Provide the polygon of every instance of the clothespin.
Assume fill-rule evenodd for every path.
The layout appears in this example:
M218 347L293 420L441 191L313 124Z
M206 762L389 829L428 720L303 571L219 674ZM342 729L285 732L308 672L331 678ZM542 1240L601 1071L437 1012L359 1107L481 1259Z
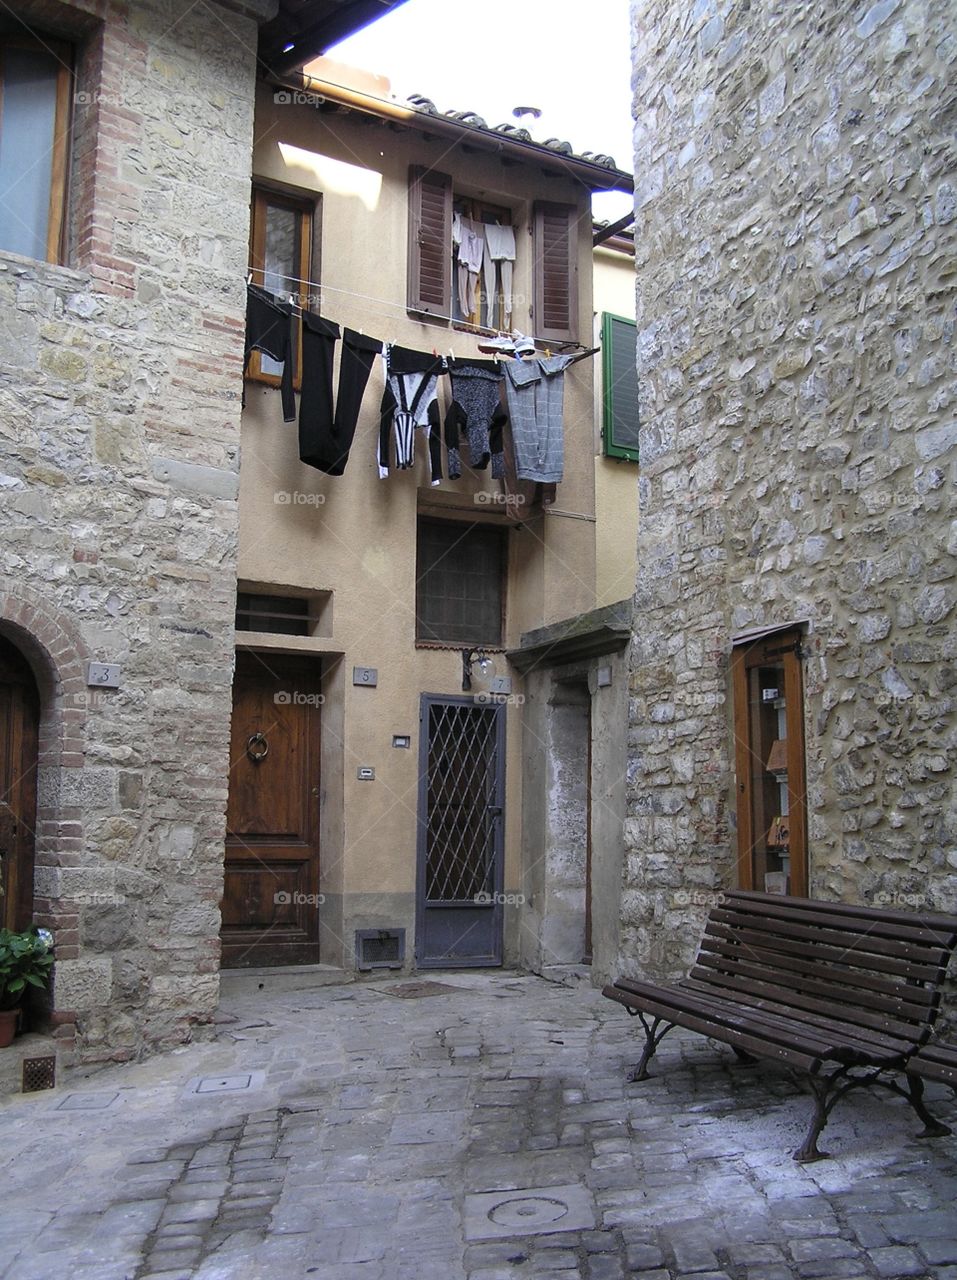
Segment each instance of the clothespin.
M552 353L549 347L545 347L545 354L546 358L551 358Z

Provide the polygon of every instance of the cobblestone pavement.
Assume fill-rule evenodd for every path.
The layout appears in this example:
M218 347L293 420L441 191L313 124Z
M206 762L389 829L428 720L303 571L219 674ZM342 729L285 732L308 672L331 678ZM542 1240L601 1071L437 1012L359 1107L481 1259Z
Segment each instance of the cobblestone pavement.
M56 1091L14 1098L0 1112L3 1190L0 1215L0 1274L6 1280L260 1280L506 1280L614 1280L635 1274L645 1280L762 1280L923 1277L957 1280L957 1137L918 1142L916 1118L901 1100L883 1092L852 1095L839 1105L823 1139L833 1159L801 1167L789 1157L807 1125L808 1098L782 1069L740 1066L727 1049L678 1031L664 1040L647 1083L629 1085L624 1077L639 1048L634 1021L583 982L568 986L508 973L432 975L444 990L412 999L389 993L407 982L396 980L229 999L215 1041L74 1080ZM955 1124L957 1103L949 1089L928 1088L934 1113Z

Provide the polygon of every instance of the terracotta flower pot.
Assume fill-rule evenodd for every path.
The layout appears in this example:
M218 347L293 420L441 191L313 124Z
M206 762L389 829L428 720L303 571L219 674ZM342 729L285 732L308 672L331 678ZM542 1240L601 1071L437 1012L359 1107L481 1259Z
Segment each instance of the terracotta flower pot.
M0 1010L0 1048L9 1046L13 1041L17 1031L20 1013L20 1009L12 1009L8 1010Z

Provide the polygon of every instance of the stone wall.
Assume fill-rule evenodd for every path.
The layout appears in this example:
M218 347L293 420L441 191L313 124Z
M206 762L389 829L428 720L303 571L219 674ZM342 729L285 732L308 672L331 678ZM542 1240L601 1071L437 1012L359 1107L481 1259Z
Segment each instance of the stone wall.
M238 453L256 22L220 6L151 0L130 4L17 6L46 31L73 41L77 50L69 250L62 268L0 253L0 630L26 653L36 673L43 704L35 918L56 931L54 1019L66 1061L129 1057L188 1038L216 1009L236 573ZM90 658L122 666L117 690L88 689L85 663Z
M805 668L810 882L812 896L954 911L957 902L957 815L955 811L955 513L954 219L954 85L957 33L949 0L667 2L638 0L633 4L638 350L642 421L641 525L632 683L623 956L646 971L670 975L686 967L714 890L734 882L734 768L729 673L730 637L744 628L809 618Z

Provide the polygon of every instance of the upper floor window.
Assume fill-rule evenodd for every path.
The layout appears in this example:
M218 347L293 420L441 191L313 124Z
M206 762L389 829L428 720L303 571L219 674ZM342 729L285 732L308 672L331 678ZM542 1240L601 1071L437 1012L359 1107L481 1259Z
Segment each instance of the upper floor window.
M317 198L296 196L254 186L251 212L250 257L251 282L273 294L292 299L301 307L310 307L315 291L312 282L318 274L318 254L314 252L314 241L317 228ZM252 352L248 376L279 385L282 365L263 353ZM297 320L293 346L294 384L298 389L301 364L301 328Z
M504 530L486 525L423 519L418 524L416 573L416 640L427 643L497 647L502 645L503 634L506 535Z
M637 327L634 321L609 313L602 313L603 422L603 450L606 456L638 462L639 425L638 404L637 349Z
M49 40L13 35L0 37L0 249L40 260L57 262L61 259L64 230L71 81L71 52L68 46Z
M508 226L511 221L509 211L454 193L451 176L415 165L410 169L409 198L408 310L444 322L468 322L493 327L506 327L508 285L513 273L509 268L496 274L493 297L483 268L475 270L476 280L468 285L476 303L467 310L463 304L457 246L462 216L478 224ZM536 201L532 213L532 254L531 271L533 294L530 325L535 337L547 341L576 341L578 324L578 209L573 205ZM519 318L512 318L512 323L519 326ZM516 259L514 271L522 265ZM515 258L523 251L518 245Z

